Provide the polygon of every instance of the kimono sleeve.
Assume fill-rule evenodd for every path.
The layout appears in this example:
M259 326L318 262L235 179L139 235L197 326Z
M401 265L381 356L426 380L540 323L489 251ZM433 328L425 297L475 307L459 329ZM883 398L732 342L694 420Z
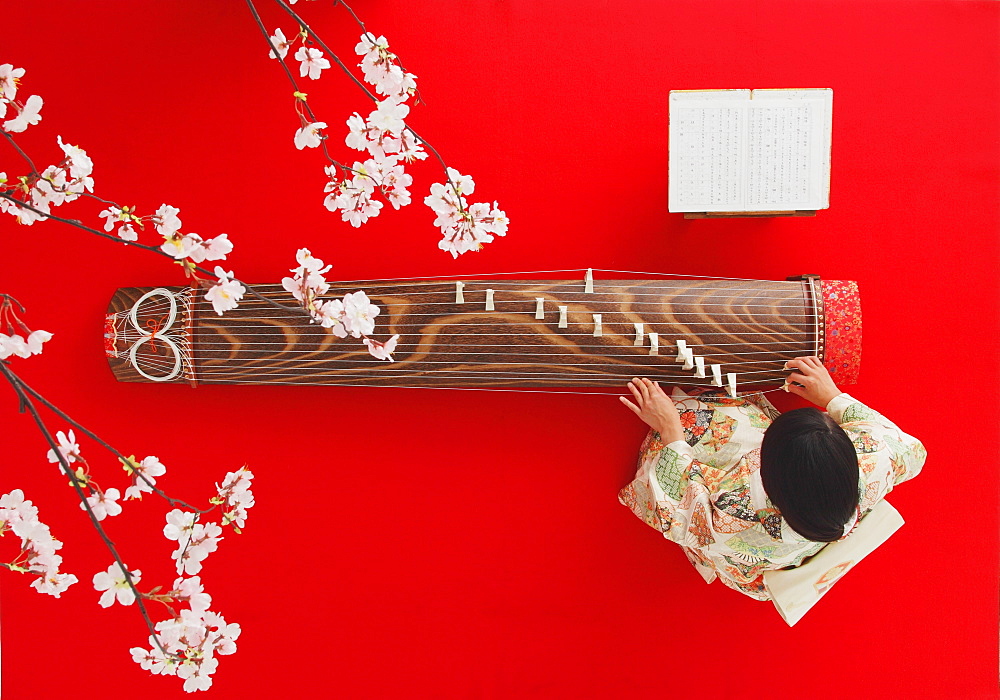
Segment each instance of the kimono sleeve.
M864 471L871 471L879 461L891 477L893 486L910 479L920 473L926 458L926 450L918 439L907 434L879 413L844 392L830 401L827 408L828 413L847 433L854 444ZM872 466L865 470L866 463Z
M715 539L711 531L711 511L710 491L705 483L702 463L694 459L692 449L685 441L681 440L664 445L658 452L647 452L644 456L645 476L660 515L660 530L667 539L686 546L703 547L713 543Z

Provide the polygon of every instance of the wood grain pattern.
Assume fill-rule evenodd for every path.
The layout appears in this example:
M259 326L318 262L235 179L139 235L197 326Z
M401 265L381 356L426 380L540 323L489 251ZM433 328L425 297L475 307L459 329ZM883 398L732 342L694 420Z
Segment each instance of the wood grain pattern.
M676 361L676 341L681 338L709 363L721 364L723 373L737 372L741 391L783 382L785 360L821 350L822 326L807 284L801 282L696 280L596 280L593 293L585 293L582 280L493 280L464 280L464 304L455 303L455 282L363 283L367 295L382 308L373 337L382 341L395 333L400 336L393 364L373 359L358 339L339 339L299 314L286 312L246 297L238 309L218 317L200 293L189 314L173 324L187 326L192 359L184 374L171 380L204 383L273 383L423 386L598 387L619 386L634 375L687 385L709 385L712 378L696 379ZM136 372L126 356L128 341L120 337L109 339L109 363L120 381L150 381ZM109 315L125 313L148 288L119 289L109 306ZM659 334L660 355L650 356L648 337L641 347L634 346L635 322ZM278 285L257 285L255 290L281 303L294 306L293 298ZM150 356L149 374L170 367L165 346L137 357ZM163 304L152 314L140 307L137 317L142 328L155 327ZM330 299L363 287L342 285L329 290ZM557 328L559 305L568 306L567 328ZM494 289L495 311L485 311L486 289ZM545 319L535 320L536 297L544 298ZM594 337L593 314L601 314L603 335Z

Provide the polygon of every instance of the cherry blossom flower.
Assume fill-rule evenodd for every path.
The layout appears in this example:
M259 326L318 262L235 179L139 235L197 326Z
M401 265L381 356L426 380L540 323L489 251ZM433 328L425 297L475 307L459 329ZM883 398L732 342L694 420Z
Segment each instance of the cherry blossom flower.
M285 59L292 42L287 39L280 28L276 28L274 35L270 37L271 44L277 49L278 54L276 57L274 49L269 51L269 55L272 59L276 58Z
M157 477L166 473L166 467L154 456L148 456L138 463L134 461L134 457L129 457L124 466L125 470L133 477L133 484L125 490L125 499L141 499L143 493L152 493Z
M9 213L15 216L18 222L23 225L33 225L36 221L40 221L47 218L47 208L39 207L33 203L36 208L43 209L43 213L39 213L23 208L16 203L9 200L2 200L7 204Z
M180 577L176 579L173 585L171 596L183 602L187 602L192 611L199 613L207 611L211 604L212 599L211 595L205 593L199 575L187 578Z
M414 91L416 87L415 76L404 72L396 62L397 56L388 50L388 43L383 35L376 39L370 34L361 35L360 41L355 48L355 52L363 57L359 64L364 75L364 80L375 87L377 92L384 95L406 97Z
M97 490L97 493L87 497L87 502L96 519L100 521L109 516L116 516L122 512L122 506L116 502L122 496L117 488L110 488L104 491ZM86 506L81 502L80 508L86 511Z
M179 209L163 203L154 214L152 220L158 233L165 237L173 236L181 227L181 221L177 216Z
M165 239L167 240L159 247L164 252L179 260L187 258L200 244L200 237L189 235L181 235L176 233Z
M186 574L190 575L199 573L202 568L202 562L208 555L216 550L221 539L222 529L217 523L208 523L204 525L194 522L187 542L182 544L170 556L177 561L177 573L181 575Z
M201 647L205 641L208 631L202 614L189 609L183 609L174 618L157 622L154 628L159 634L162 642L169 650L177 652L186 653L185 647Z
M375 324L375 318L380 312L380 307L371 303L364 291L359 291L345 295L343 304L344 310L344 324L347 330L355 338L373 333Z
M31 95L25 103L24 107L20 108L18 116L3 123L4 130L13 133L17 133L24 132L29 125L37 124L42 118L39 112L43 105L43 99L36 95Z
M75 436L73 430L69 430L68 436L61 431L56 432L56 437L59 451L65 459L67 463L74 463L80 456L79 446L75 441ZM59 461L54 450L50 449L47 454L47 458L50 463L55 463Z
M37 519L38 510L30 500L25 500L23 491L20 489L15 489L10 492L0 497L0 522L5 523L20 521L32 521Z
M301 46L293 57L300 62L300 77L308 77L315 80L319 78L322 70L330 68L330 63L319 49Z
M169 540L179 541L182 545L186 545L194 526L196 514L178 509L174 509L167 513L166 518L167 524L164 528L164 536Z
M355 162L353 166L354 175L351 181L339 181L333 180L326 185L325 190L328 194L324 201L324 206L331 211L342 211L342 219L358 227L370 218L378 215L382 207L382 203L372 197L378 185L376 179L381 167L376 160L370 159L363 163ZM329 175L334 176L334 169L330 167L326 169Z
M369 132L374 131L359 114L354 113L346 122L349 129L349 133L345 139L345 144L349 147L360 151L369 150L369 144L377 140L377 136L373 139L369 139Z
M211 686L213 682L210 675L216 671L219 661L213 657L204 657L196 664L182 664L178 669L177 676L185 679L183 687L184 692L194 692L200 690L208 690Z
M242 632L238 623L228 623L222 615L209 610L199 611L184 609L171 619L156 622L155 629L158 637L149 637L150 650L135 648L131 650L133 658L142 667L154 673L177 676L185 680L184 689L188 692L207 689L211 684L211 675L217 670L218 662L216 655L230 655L237 650L236 641ZM157 652L157 641L165 647L169 657Z
M74 179L80 179L85 178L91 175L93 171L93 162L84 149L77 146L63 143L61 136L57 136L57 142L60 147L69 161L69 170L70 176Z
M104 229L106 232L110 232L118 221L128 221L127 213L126 215L123 210L115 206L110 206L109 208L97 214L99 218L105 218Z
M205 260L211 261L225 259L228 254L232 252L234 246L228 238L228 234L221 234L213 238L209 239L202 244L205 251Z
M44 205L44 209L48 210L48 205L57 206L76 198L75 194L68 192L67 173L63 168L53 165L45 169L35 184L35 189L32 193L32 199L36 206Z
M61 597L61 593L66 591L70 586L78 582L78 578L74 574L60 573L57 571L46 571L37 578L30 585L40 593L48 594L57 598Z
M299 267L289 270L294 273L294 277L283 277L282 282L283 287L308 308L311 308L312 300L323 294L330 288L323 275L332 267L329 265L323 266L323 261L312 256L309 249L303 248L297 251L296 257Z
M135 594L130 586L123 570L118 563L114 562L108 568L107 572L99 572L93 576L93 584L96 591L103 591L98 603L103 607L110 607L117 600L122 605L128 606L135 602ZM141 578L140 570L129 571L133 584L138 583Z
M131 224L126 224L119 227L117 234L123 241L134 241L138 239L138 235Z
M424 150L422 146L410 130L406 129L400 134L400 143L398 151L403 159L408 163L414 160L422 160L427 158L427 154Z
M399 336L398 334L392 336L389 340L382 342L376 341L366 337L363 341L368 348L370 354L377 359L387 360L393 362L392 354L396 347Z
M297 249L296 256L296 262L298 262L302 270L315 273L323 274L333 266L328 265L324 267L324 264L322 260L313 256L308 248Z
M431 188L431 194L423 200L437 215L434 224L440 227L444 235L438 246L456 257L460 254L473 250L479 250L484 244L493 240L495 235L506 235L509 222L504 212L499 209L495 201L491 210L489 204L479 203L469 206L463 196L474 192L475 184L471 177L462 175L452 168L448 168L450 182L446 184L434 183Z
M211 630L213 637L214 651L222 655L227 655L235 653L236 649L235 640L241 635L241 626L237 623L227 623L225 619L219 614L211 611L206 611L204 617L205 623Z
M0 360L5 359L12 355L24 358L31 357L31 351L27 343L23 337L17 334L9 336L5 334L0 333Z
M398 163L398 156L390 156L378 163L379 167L378 179L383 193L392 206L397 209L410 203L411 199L410 194L406 187L412 184L412 176L404 172L404 166Z
M250 488L254 474L248 469L244 467L237 471L228 473L221 486L217 485L218 493L218 498L229 510L223 513L223 525L233 523L237 529L245 526L246 510L254 506L255 502L253 494Z
M196 244L188 256L193 262L200 263L207 260L210 261L225 259L228 254L232 252L233 248L233 244L228 238L228 234L221 234L213 238L205 240L196 234L187 234Z
M0 97L11 101L15 99L18 81L25 73L25 68L14 68L12 64L7 63L0 65Z
M205 295L206 300L210 301L217 314L221 316L226 311L237 307L247 289L239 282L233 278L233 271L227 272L220 266L216 266L214 272L220 281L211 287Z
M175 233L165 239L165 241L159 248L178 260L189 258L196 263L200 263L206 260L222 260L233 250L233 245L228 239L228 234L221 234L214 238L206 240L194 233L184 234Z
M48 341L53 337L52 333L42 330L36 330L29 334L26 343L27 346L32 355L37 355L41 353L43 344Z
M344 324L344 303L340 300L329 300L316 309L313 316L324 328L329 328L334 335L341 338L347 337L348 333Z
M367 122L368 126L384 132L390 132L399 135L405 127L404 119L409 113L409 106L397 100L397 98L390 97L378 103L377 109L369 114Z
M179 663L175 656L164 654L156 643L156 639L152 635L149 639L151 649L147 650L140 647L130 649L133 660L140 665L140 667L154 674L172 675L176 673L176 664Z
M16 489L0 498L0 536L8 527L21 541L21 556L23 556L23 565L12 569L33 574L37 577L30 585L39 592L58 597L71 585L78 581L75 575L58 572L63 558L56 553L64 545L52 536L49 527L38 520L38 510L30 500L25 500L22 490Z
M294 138L294 142L297 149L301 150L307 147L314 148L320 146L323 138L318 131L327 127L326 122L313 122L306 125L297 130Z

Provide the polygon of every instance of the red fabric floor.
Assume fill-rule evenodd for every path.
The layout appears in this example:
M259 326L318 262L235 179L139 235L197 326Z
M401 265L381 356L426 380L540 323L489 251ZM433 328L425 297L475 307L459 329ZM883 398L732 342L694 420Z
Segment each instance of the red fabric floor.
M230 535L207 561L203 578L218 610L244 627L237 654L222 658L212 692L222 697L732 697L997 698L998 82L998 4L991 2L760 1L418 3L357 1L355 9L416 74L426 103L409 120L454 166L477 180L476 202L498 200L511 219L510 235L456 261L437 249L432 213L420 202L439 172L431 162L412 167L414 204L355 230L322 208L324 176L318 152L295 150L291 93L241 2L51 2L5 7L2 61L27 68L21 94L44 97L43 120L19 139L41 166L58 160L57 133L94 157L97 193L149 213L165 201L179 207L187 232L228 233L237 246L226 267L249 281L278 282L302 245L333 264L334 280L587 267L778 279L805 272L861 283L866 342L860 384L846 388L923 440L930 454L923 474L891 495L907 526L847 577L793 630L769 606L700 580L679 551L616 502L616 491L629 479L643 428L615 399L601 397L380 389L123 385L114 382L101 351L102 313L117 286L182 285L181 272L163 260L50 222L22 228L4 217L2 288L29 307L28 324L56 333L42 357L11 363L36 388L128 454L157 454L169 470L163 486L189 501L206 499L225 472L249 463L258 499L242 536ZM65 545L65 568L82 579L59 600L36 594L16 573L0 575L3 697L155 698L181 695L178 679L151 677L128 657L147 637L135 608L100 609L89 579L111 563L11 393L0 391L1 493L21 487ZM812 219L690 221L666 212L667 94L671 88L833 87L835 93L831 208ZM148 499L105 523L145 585L170 584L174 577L160 504ZM332 70L306 89L338 145L349 113L369 109L356 89ZM343 57L352 59L358 32L344 12L323 2L296 5ZM124 487L121 468L84 442L101 485ZM96 203L64 206L62 214L96 222ZM24 170L16 155L4 146L0 166L11 177ZM293 24L267 5L264 22L292 34ZM0 559L14 557L16 542L5 536Z

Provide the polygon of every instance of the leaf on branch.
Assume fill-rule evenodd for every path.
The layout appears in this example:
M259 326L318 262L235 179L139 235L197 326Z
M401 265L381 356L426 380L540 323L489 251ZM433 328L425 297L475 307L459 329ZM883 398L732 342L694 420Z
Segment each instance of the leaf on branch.
M119 461L123 463L123 469L130 475L131 475L137 472L139 468L139 464L135 461L135 455L131 455L127 458L119 457Z
M292 93L295 98L304 102L307 101L307 95L308 94L297 91L296 91Z
M190 278L199 279L197 275L197 265L188 259L184 259L182 260L177 260L176 264L180 265L184 271L186 278Z
M76 481L81 487L85 487L89 485L89 479L85 470L83 467L79 467L75 470L74 474ZM72 481L68 483L70 486L74 486L74 483Z

